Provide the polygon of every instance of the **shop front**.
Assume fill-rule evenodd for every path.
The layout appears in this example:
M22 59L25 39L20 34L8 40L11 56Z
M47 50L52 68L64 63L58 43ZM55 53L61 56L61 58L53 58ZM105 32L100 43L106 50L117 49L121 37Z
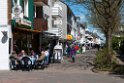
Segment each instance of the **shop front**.
M43 31L41 34L41 38L40 36L41 40L40 42L41 44L41 49L43 49L47 47L49 48L49 54L50 52L49 59L49 63L53 63L52 62L51 58L52 60L54 46L57 44L59 37L58 39L58 35L57 37L56 34L46 31Z
M23 48L28 54L30 50L31 49L32 49L36 52L40 51L39 50L39 35L40 31L33 30L20 28L15 28L13 31L13 50L15 50L18 54Z

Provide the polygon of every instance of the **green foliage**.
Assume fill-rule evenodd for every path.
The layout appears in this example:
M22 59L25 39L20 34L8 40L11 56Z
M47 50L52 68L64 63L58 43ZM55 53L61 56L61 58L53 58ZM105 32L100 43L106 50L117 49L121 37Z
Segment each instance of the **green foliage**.
M124 47L123 49L124 45L124 37L113 37L112 40L112 48L117 51L122 51L123 53ZM120 48L119 45L119 41L120 43Z
M98 51L94 60L95 66L97 69L102 70L111 70L112 66L116 63L113 61L111 61L111 57L108 55L107 54L107 50L105 49L101 49L103 50Z
M123 74L124 76L124 65L117 65L117 64L113 66L112 71L113 73L118 74Z
M120 52L124 52L124 38L122 42L121 40L120 46L119 50L120 48Z
M104 50L99 50L101 51L97 52L95 59L94 58L95 67L97 70L108 71L112 72L116 74L123 74L124 76L124 65L120 65L116 62L115 58L112 57L112 55L116 54L113 52L112 52L111 56L111 60L109 59L106 53L107 50L106 49L102 49Z
M112 48L117 51L119 50L119 43L120 39L117 37L113 37L112 40Z

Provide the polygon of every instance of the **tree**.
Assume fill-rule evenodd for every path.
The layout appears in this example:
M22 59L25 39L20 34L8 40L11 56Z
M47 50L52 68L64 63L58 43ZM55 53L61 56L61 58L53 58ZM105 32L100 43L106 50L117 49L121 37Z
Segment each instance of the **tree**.
M112 35L120 25L121 18L120 17L120 12L122 8L123 3L124 5L124 0L64 0L67 2L71 2L71 4L80 4L84 6L91 11L92 20L91 20L93 24L97 27L101 28L101 29L104 33L106 38L106 42L107 54L110 60L112 45Z

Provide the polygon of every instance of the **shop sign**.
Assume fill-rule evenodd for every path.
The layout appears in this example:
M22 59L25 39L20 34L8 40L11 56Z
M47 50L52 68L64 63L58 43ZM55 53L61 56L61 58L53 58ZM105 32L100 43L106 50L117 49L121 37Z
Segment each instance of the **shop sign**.
M15 5L12 9L12 13L16 16L13 18L18 19L20 18L19 14L20 15L22 11L22 7L18 5Z
M67 35L67 40L72 40L73 36L72 38L72 35Z
M31 26L31 21L30 21L26 19L21 19L21 24L29 26Z

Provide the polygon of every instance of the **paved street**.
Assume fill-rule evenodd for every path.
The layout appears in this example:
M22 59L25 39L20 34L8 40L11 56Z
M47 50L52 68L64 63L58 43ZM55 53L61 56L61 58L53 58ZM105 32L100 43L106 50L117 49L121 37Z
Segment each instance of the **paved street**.
M95 51L93 49L92 51L88 51L87 53L81 55L77 55L76 59L76 63L71 63L70 59L69 58L65 58L64 62L61 64L52 64L47 68L43 70L34 70L29 72L27 71L0 71L0 83L124 83L124 78L120 76L114 75L110 75L103 73L95 73L90 70L93 67L87 64L89 63L86 62L92 61L94 56ZM81 63L82 62L84 63Z

